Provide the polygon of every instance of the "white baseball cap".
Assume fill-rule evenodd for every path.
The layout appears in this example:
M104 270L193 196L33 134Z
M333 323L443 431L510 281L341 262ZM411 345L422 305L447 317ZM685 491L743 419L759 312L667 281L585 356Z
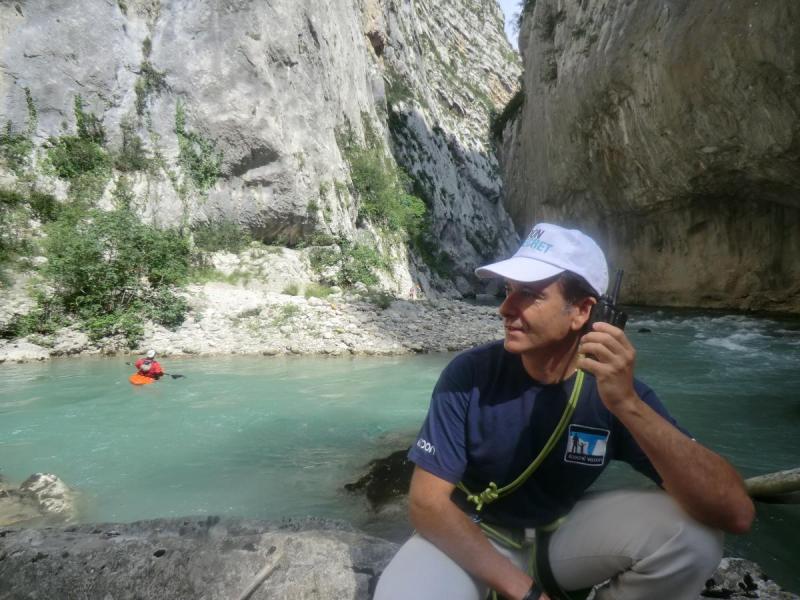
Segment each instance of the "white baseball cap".
M580 231L546 223L541 223L534 226L531 232L518 251L509 259L478 268L475 272L479 278L502 278L525 283L539 281L553 277L565 271L569 271L583 278L599 296L605 294L608 286L608 271L605 256L595 241Z

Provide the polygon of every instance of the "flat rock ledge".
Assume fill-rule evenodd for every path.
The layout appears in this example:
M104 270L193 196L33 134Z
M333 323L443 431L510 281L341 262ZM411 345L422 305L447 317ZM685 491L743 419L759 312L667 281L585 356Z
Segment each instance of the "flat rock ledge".
M311 518L268 522L211 517L144 521L130 524L81 525L62 528L0 528L0 600L39 598L169 600L173 599L236 600L253 585L262 569L273 567L266 578L249 597L253 600L275 599L358 600L372 598L377 579L397 549L397 544L358 532L342 522ZM798 600L798 596L780 590L754 563L742 559L726 558L699 598L752 598Z
M252 285L246 288L218 282L213 282L187 289L186 296L192 308L184 324L173 331L149 322L145 324L145 335L137 352L153 347L161 356L256 355L308 354L313 355L394 355L416 353L456 351L503 337L502 323L495 307L448 299L416 300L377 298L363 289L362 294L337 292L326 298L295 296L262 289ZM123 338L107 338L95 343L73 326L50 336L36 335L0 342L0 363L42 361L52 357L128 353L130 349Z
M252 584L261 570L273 564L275 569L250 597L255 600L371 598L379 574L396 551L398 545L356 531L344 523L313 518L275 522L263 522L210 517L146 521L128 524L89 525L39 529L11 528L0 529L0 599L58 598L112 600L130 599L147 600L183 599L210 600L236 600Z

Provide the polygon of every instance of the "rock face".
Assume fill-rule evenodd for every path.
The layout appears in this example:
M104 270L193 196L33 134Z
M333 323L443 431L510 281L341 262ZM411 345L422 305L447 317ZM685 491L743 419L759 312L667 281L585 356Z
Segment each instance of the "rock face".
M143 600L190 598L217 600L239 598L263 568L272 564L276 568L251 596L254 600L298 598L353 599L370 598L379 574L397 549L395 544L359 533L342 524L314 519L276 523L210 519L162 520L125 524L72 527L64 529L0 529L0 598L7 600L27 598L139 598Z
M508 208L521 232L540 220L554 220L584 227L599 237L615 266L625 268L624 301L647 304L800 311L800 139L800 92L798 57L800 6L791 0L768 2L633 2L528 0L520 40L524 64L524 106L504 133L504 169L507 176Z
M351 183L342 138L349 130L359 143L374 135L411 175L415 192L427 201L433 237L452 263L452 276L442 277L439 285L467 293L475 264L507 253L516 240L511 222L499 200L502 194L498 165L488 141L489 112L503 106L515 89L520 66L504 35L502 14L494 0L459 0L455 2L376 0L277 1L267 4L243 1L168 3L157 0L88 0L55 4L46 0L22 0L0 4L0 112L17 133L32 125L38 188L64 197L64 182L47 173L44 147L53 136L74 135L77 118L73 104L79 95L85 112L99 118L110 148L125 158L133 149L154 160L147 169L124 167L135 207L147 221L165 225L234 221L245 226L260 240L292 245L314 234L354 236L358 228L378 235L358 219L358 198ZM434 278L419 256L396 258L396 271L421 271L420 278ZM105 203L111 203L118 169L105 186Z

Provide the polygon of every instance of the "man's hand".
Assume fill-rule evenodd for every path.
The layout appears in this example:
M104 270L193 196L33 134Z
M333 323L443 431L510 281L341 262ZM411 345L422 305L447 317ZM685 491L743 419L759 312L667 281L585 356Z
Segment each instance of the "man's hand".
M595 376L600 397L607 408L614 414L631 407L640 401L634 389L633 376L636 351L622 330L608 323L595 322L591 331L582 337L578 350L581 355L576 366Z
M450 496L455 486L417 466L412 476L409 506L411 521L418 533L430 541L473 576L484 581L507 598L521 600L532 585L532 579L496 550L477 525L452 502Z
M581 356L576 366L596 376L599 395L607 408L621 421L650 460L662 479L664 488L693 517L706 525L735 533L744 533L750 528L754 515L754 507L737 472L721 457L685 435L655 411L636 394L633 384L635 350L620 328L598 321L580 342L579 352L590 356Z

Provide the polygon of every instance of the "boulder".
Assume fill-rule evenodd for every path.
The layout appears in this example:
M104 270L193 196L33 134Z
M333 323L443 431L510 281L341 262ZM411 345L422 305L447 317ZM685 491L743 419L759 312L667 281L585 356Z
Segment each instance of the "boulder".
M47 360L50 356L49 350L38 345L24 340L10 342L0 341L0 363L7 362L23 362Z
M47 473L37 473L30 476L16 489L4 482L0 483L0 527L15 524L38 525L52 524L69 524L77 518L77 495L61 480L55 475Z

